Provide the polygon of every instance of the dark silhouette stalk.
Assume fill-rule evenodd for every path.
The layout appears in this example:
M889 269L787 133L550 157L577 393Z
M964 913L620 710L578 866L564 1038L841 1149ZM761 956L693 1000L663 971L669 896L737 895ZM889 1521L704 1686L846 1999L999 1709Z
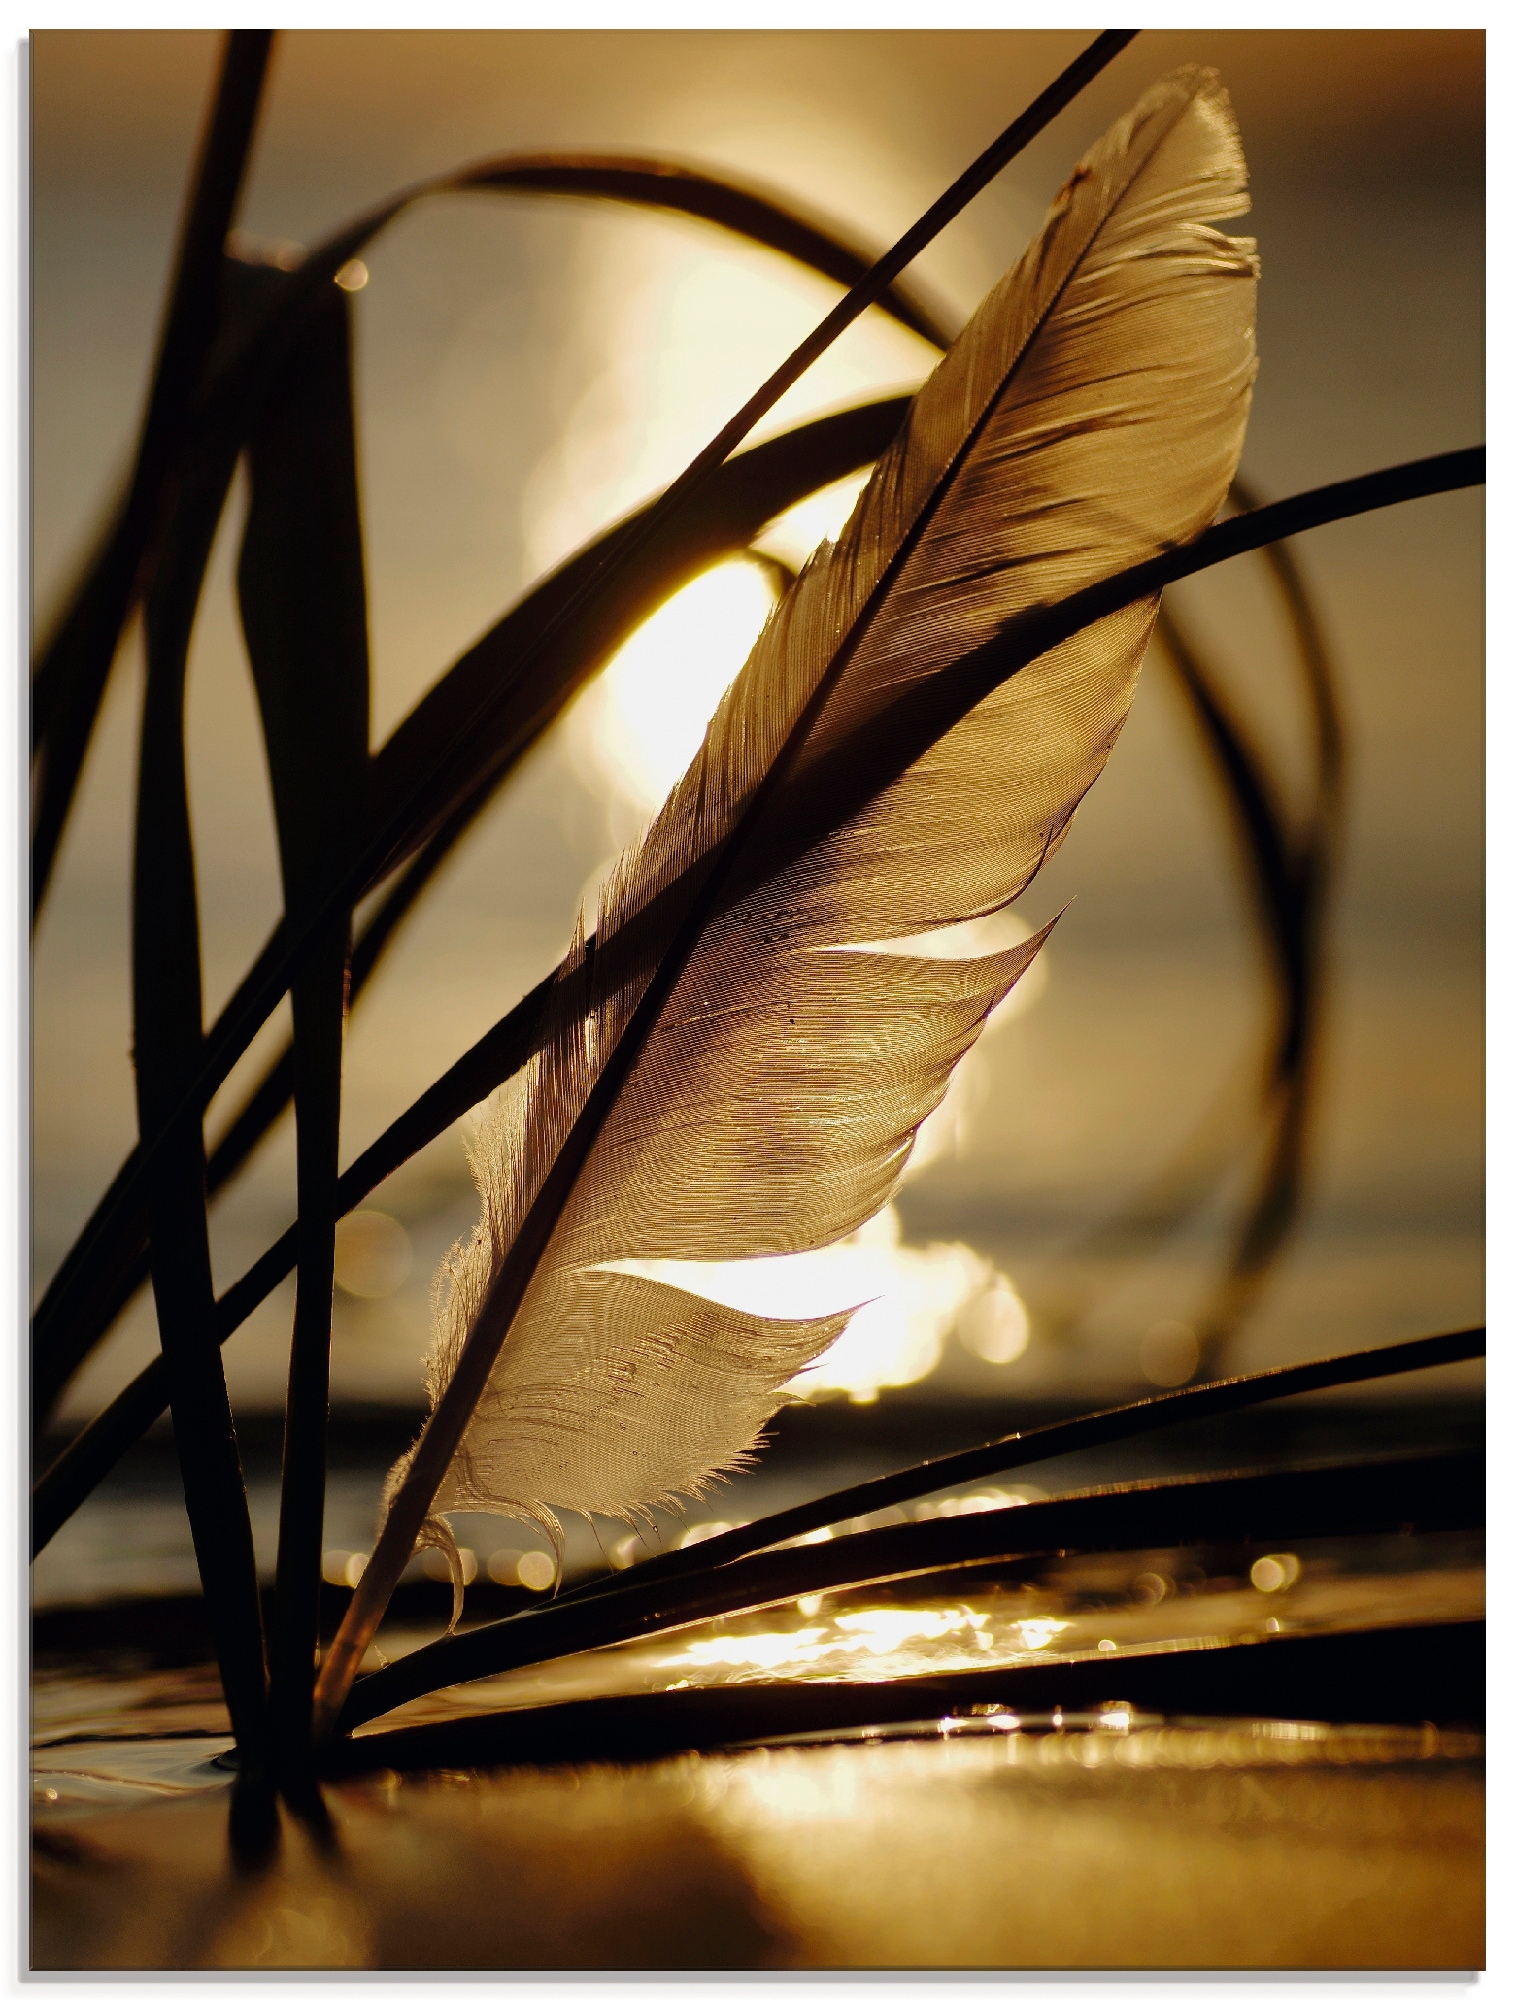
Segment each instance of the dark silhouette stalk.
M1303 1535L1383 1534L1410 1524L1418 1533L1477 1527L1483 1518L1485 1470L1482 1449L1259 1472L1249 1471L1121 1484L976 1514L867 1529L817 1543L750 1554L695 1579L626 1572L631 1581L616 1594L579 1594L436 1641L369 1675L353 1689L340 1720L350 1729L435 1689L729 1615L777 1606L799 1595L921 1577L962 1565L1089 1552L1248 1542L1284 1548Z
M33 920L41 908L122 629L148 578L171 466L184 438L186 420L216 332L222 253L245 179L273 38L272 30L233 30L226 37L215 97L194 172L176 256L175 272L138 449L125 497L77 592L38 661L32 685L36 799L33 823Z
M188 1515L224 1690L246 1782L255 1786L266 1776L268 1751L265 1667L253 1537L235 1433L214 1325L214 1300L205 1197L205 1164L201 1128L179 1121L154 1151L146 1192L158 1326ZM135 1067L139 1131L148 1139L165 1131L165 1116L199 1050L202 1002L197 901L184 743L184 693L189 644L206 556L213 540L229 468L215 456L203 469L204 506L186 508L146 603L147 683L143 707L134 862L132 962Z
M624 1587L628 1578L692 1576L812 1532L897 1507L932 1493L1156 1431L1176 1423L1213 1418L1297 1395L1397 1376L1484 1356L1486 1331L1478 1327L1186 1387L1020 1433L875 1478L789 1508L683 1549L666 1551L638 1563L633 1570L580 1586L563 1597L606 1593Z

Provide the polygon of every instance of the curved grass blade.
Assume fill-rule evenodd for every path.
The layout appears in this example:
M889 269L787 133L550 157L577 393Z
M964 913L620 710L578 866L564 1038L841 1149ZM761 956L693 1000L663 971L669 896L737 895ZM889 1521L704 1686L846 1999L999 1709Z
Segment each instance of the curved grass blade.
M874 258L834 223L806 217L785 200L661 157L551 153L513 156L466 170L454 179L452 187L597 198L699 218L782 254L849 289L867 275ZM952 340L937 311L909 287L896 281L879 297L880 308L910 330L941 348Z
M1235 1326L1285 1240L1298 1206L1299 1178L1308 1117L1308 1089L1319 993L1319 858L1311 825L1303 854L1290 837L1286 814L1256 747L1231 712L1179 622L1169 616L1162 633L1164 649L1226 783L1261 932L1270 955L1278 1002L1271 1057L1265 1074L1262 1108L1267 1138L1258 1188L1245 1204L1236 1243L1217 1296L1200 1312L1199 1366L1208 1374L1216 1371L1222 1342Z
M423 197L472 191L544 193L597 198L702 218L850 287L867 277L873 260L833 226L811 221L770 197L678 163L658 159L587 155L525 155L486 160L405 191L313 253L299 282L276 304L270 301L250 332L224 335L217 378L207 391L199 412L208 427L244 433L272 377L310 314L320 312L329 278L386 226ZM113 649L129 611L137 566L146 550L165 452L172 450L173 428L153 427L151 413L143 450L146 471L125 503L60 632L39 665L35 695L37 732L49 756L37 831L39 878L45 887L103 687L102 647ZM901 324L939 346L949 339L932 307L897 281L885 287L875 302ZM100 681L92 702L61 697L79 670L68 665L77 656ZM228 93L232 106L241 105L246 83ZM247 58L239 55L232 82L242 81ZM76 713L88 723L59 723ZM216 250L230 225L229 209ZM72 732L84 731L76 750Z
M353 401L351 309L347 295L333 285L269 402L248 449L251 498L238 572L240 610L265 735L287 913L302 920L329 866L339 864L358 837L368 781L369 651ZM350 911L341 913L292 981L293 1085L297 1124L297 1283L284 1440L273 1663L273 1720L280 1765L296 1773L308 1758L313 1665L318 1633L343 1042L351 929Z
M1210 1304L1199 1315L1201 1366L1210 1374L1220 1373L1237 1332L1286 1242L1299 1210L1317 1076L1319 1025L1324 986L1323 940L1330 900L1339 864L1344 802L1345 742L1333 664L1295 557L1286 543L1275 543L1267 551L1270 572L1289 619L1302 672L1314 741L1315 799L1302 830L1291 842L1288 900L1278 913L1279 949L1287 983L1275 1052L1269 1142L1225 1273ZM1256 509L1259 496L1243 485L1233 495L1242 508Z
M1338 689L1339 676L1296 556L1288 540L1280 539L1267 544L1263 553L1292 629L1311 716L1317 772L1316 824L1332 838L1340 831L1346 763L1345 732ZM1266 503L1256 488L1240 477L1232 485L1232 502L1240 513L1256 512Z
M1030 1557L1247 1541L1281 1547L1302 1536L1374 1534L1410 1526L1421 1533L1478 1526L1484 1518L1484 1453L1475 1449L1266 1472L1241 1472L1129 1483L982 1513L865 1530L825 1542L746 1556L698 1579L647 1579L609 1597L572 1596L423 1646L354 1685L338 1725L346 1731L439 1688L729 1615L776 1606L803 1595Z
M360 990L409 905L519 760L635 626L671 593L721 557L743 548L765 523L803 497L876 459L889 444L908 406L908 398L892 397L811 422L736 456L714 476L699 513L663 530L635 569L622 570L580 625L565 631L529 677L515 670L520 652L648 511L609 530L536 587L434 685L374 758L370 796L398 797L412 772L490 690L506 686L515 696L496 711L494 731L472 736L453 802L438 792L430 807L431 826L407 875L370 917L355 950L354 990ZM33 1321L35 1419L40 1426L74 1373L146 1276L138 1178L141 1154L129 1156L44 1294ZM202 1110L245 1046L230 1031L242 998L284 949L285 929L280 925L205 1040L212 1071ZM213 1187L225 1184L267 1125L253 1131L247 1106L210 1162ZM288 1101L288 1085L279 1096L266 1076L253 1093L268 1124Z
M168 334L184 326L199 334L198 342L166 338L132 489L38 669L34 698L38 736L47 753L36 838L40 904L119 635L130 608L138 566L148 549L158 492L192 388L208 351L211 327L197 319L208 255L213 299L215 261L230 225L237 185L227 185L234 156L244 165L271 35L233 32L200 184L211 199L194 203L182 269L194 281L177 291ZM539 154L487 159L403 191L314 251L299 282L278 305L270 303L252 331L223 339L218 373L197 406L208 425L241 435L309 313L319 310L328 279L420 198L472 191L539 193L602 199L701 218L853 288L868 278L873 260L834 225L811 220L775 198L676 162L644 157ZM898 322L938 346L950 340L934 308L897 280L886 284L873 302Z
M170 1123L186 1072L197 1059L202 1034L199 929L184 742L184 694L189 645L204 570L232 468L224 453L213 453L176 517L182 536L169 539L146 607L147 678L142 720L133 891L134 1052L139 1130L146 1142L163 1135L145 1184L155 1302L187 1510L226 1700L247 1781L255 1781L265 1767L268 1746L264 1654L251 1523L214 1324L214 1301L206 1209L203 1138L198 1124Z
M1158 617L1157 652L1173 670L1231 814L1277 1004L1257 1110L1263 1130L1262 1164L1244 1206L1225 1274L1211 1302L1199 1312L1201 1372L1221 1373L1226 1344L1285 1242L1298 1205L1299 1179L1308 1127L1323 968L1320 948L1341 823L1344 738L1331 656L1298 565L1287 543L1276 542L1259 551L1286 610L1313 740L1312 800L1301 829L1292 828L1261 745L1245 731L1224 700L1218 678L1167 606ZM1218 1174L1248 1143L1242 1102L1258 1092L1237 1075L1228 1082L1177 1156L1156 1179L1067 1253L1075 1259L1154 1247L1213 1194ZM1253 488L1236 478L1231 495L1233 510L1249 511L1262 504ZM1081 1302L1059 1311L1053 1332L1065 1335L1087 1311L1088 1293Z
M1482 1727L1485 1705L1486 1626L1472 1620L1335 1633L1288 1634L1256 1642L1126 1651L1093 1659L1051 1659L878 1681L769 1681L667 1690L474 1713L439 1722L393 1726L334 1741L326 1748L324 1774L337 1779L363 1772L657 1761L686 1754L901 1734L933 1737L1017 1731L1023 1719L1086 1716L1121 1702L1148 1714L1400 1725L1419 1731L1425 1724ZM961 1587L961 1572L947 1572L942 1588Z
M1186 575L1266 544L1268 539L1413 498L1482 483L1484 448L1474 447L1319 488L1212 528L1192 542L1054 606L1014 621L1015 629L971 656L960 698L969 708L1024 658L1036 656L1083 626ZM140 1432L163 1407L156 1362L63 1455L37 1488L37 1503L46 1489L50 1535ZM457 1084L469 1087L490 1075L495 1084L530 1055L552 980L550 976L468 1054L419 1103L442 1101ZM221 1321L223 1339L292 1266L288 1236L255 1265L221 1303L233 1326ZM958 718L950 705L917 715L923 704L917 696L879 719L886 738L897 722L906 739L920 726L942 733ZM843 784L829 807L826 788L839 782L821 761L810 789L816 815L854 807ZM370 1152L380 1153L407 1124L416 1150L429 1119L413 1107ZM122 1207L131 1183L124 1168L112 1186ZM628 959L635 956L636 926L624 931ZM354 1206L378 1182L352 1197ZM139 1155L132 1174L142 1172ZM648 912L656 920L656 899Z
M245 179L273 38L272 31L239 30L227 33L213 104L195 168L181 231L172 286L135 461L125 495L55 631L41 651L31 688L37 788L33 829L33 919L40 910L119 639L148 557L174 458L183 447L192 396L216 335L222 250Z
M1245 883L1276 991L1280 1024L1290 1016L1296 986L1292 947L1292 885L1286 823L1277 791L1260 751L1231 712L1213 672L1205 665L1170 606L1163 604L1154 631L1153 651L1168 663L1195 724L1199 741L1233 819ZM1246 1141L1236 1130L1253 1089L1231 1077L1175 1159L1118 1211L1095 1227L1067 1253L1076 1263L1131 1247L1149 1250L1176 1230L1199 1205L1213 1195L1218 1171ZM1089 1304L1087 1291L1083 1300L1057 1315L1055 1336L1065 1335L1080 1321ZM1262 1115L1272 1123L1276 1061L1270 1055L1264 1080Z
M938 1491L984 1480L1058 1457L1117 1443L1179 1423L1214 1418L1297 1395L1392 1377L1482 1357L1487 1349L1485 1329L1478 1327L1192 1386L1019 1433L856 1484L681 1549L655 1554L620 1576L596 1579L565 1595L603 1594L624 1587L626 1579L697 1574L804 1535L916 1500Z

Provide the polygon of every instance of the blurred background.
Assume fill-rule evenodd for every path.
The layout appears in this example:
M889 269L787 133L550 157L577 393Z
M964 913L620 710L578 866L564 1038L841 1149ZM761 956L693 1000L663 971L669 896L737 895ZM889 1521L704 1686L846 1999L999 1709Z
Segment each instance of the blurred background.
M1129 725L1066 843L1017 909L1029 925L1068 905L1052 943L965 1065L893 1205L852 1244L735 1282L787 1311L875 1298L781 1424L768 1471L713 1509L741 1518L838 1475L1187 1379L1256 1168L1255 1102L1273 1019L1266 965L1224 800L1170 672L1153 658ZM357 317L377 745L429 684L535 577L669 480L832 303L836 288L702 223L570 200L476 194L421 202L365 252ZM1345 844L1329 925L1318 1079L1298 1221L1226 1348L1227 1367L1256 1368L1474 1322L1482 1316L1482 494L1470 491L1317 530L1297 550L1338 668L1347 754ZM1079 153L1155 79L1184 62L1214 64L1231 90L1250 164L1261 266L1259 384L1242 471L1266 498L1483 438L1483 36L1467 32L1144 33L926 253L915 274L955 326L1020 252ZM397 187L487 153L560 149L668 154L767 189L883 248L1082 46L1071 32L284 32L278 39L241 227L264 246L310 244ZM342 1160L351 1159L560 957L584 895L680 771L773 600L767 570L726 563L661 612L544 742L454 856L351 1019ZM185 182L219 49L209 32L45 32L32 36L34 616L47 628L125 468L142 405ZM34 1286L40 1291L133 1141L128 944L130 839L140 664L134 640L120 656L35 951ZM333 1359L333 1398L380 1459L419 1425L432 1270L475 1211L457 1128L396 1174L343 1229ZM258 725L232 602L240 493L213 566L191 669L188 724L210 1018L279 915L277 859ZM1278 603L1254 558L1182 585L1170 597L1295 798L1309 789L1308 734ZM934 361L927 345L874 312L849 332L761 428L916 385ZM287 1120L213 1213L221 1289L293 1219L293 1135ZM252 1460L283 1399L292 1280L225 1349L229 1379ZM130 1582L128 1553L103 1497L65 1530L38 1568L44 1598ZM73 1385L63 1418L77 1425L156 1351L151 1299L142 1296ZM138 1583L193 1575L177 1502L155 1486ZM846 517L855 483L773 526L763 545L795 561ZM335 1485L327 1533L335 1554L367 1547L377 1475ZM260 1533L272 1522L273 1485L253 1468ZM1144 1205L1166 1175L1192 1197Z

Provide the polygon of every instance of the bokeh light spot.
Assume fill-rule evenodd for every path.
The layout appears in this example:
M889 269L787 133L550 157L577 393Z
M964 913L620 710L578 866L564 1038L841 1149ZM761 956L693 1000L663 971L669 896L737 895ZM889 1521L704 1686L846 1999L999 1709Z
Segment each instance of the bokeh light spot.
M361 1208L337 1222L334 1273L337 1285L350 1295L370 1300L389 1296L403 1284L411 1269L412 1253L409 1235L400 1223L381 1211Z

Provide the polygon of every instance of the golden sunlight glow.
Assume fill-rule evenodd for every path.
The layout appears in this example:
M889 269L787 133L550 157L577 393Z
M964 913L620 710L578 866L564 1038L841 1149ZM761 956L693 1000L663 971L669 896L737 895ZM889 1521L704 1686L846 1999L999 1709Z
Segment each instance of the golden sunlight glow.
M571 724L574 749L590 767L597 791L608 788L639 818L651 817L697 752L714 709L744 663L776 600L768 575L754 563L739 558L718 564L680 590L633 634L575 706Z
M866 467L811 494L767 525L752 546L798 570L823 540L837 541L871 473L871 468Z
M631 635L574 708L570 731L574 749L598 790L606 787L638 820L654 814L696 753L720 699L746 660L777 598L771 575L757 563L738 557L719 563L679 590ZM771 523L755 545L798 568L823 538L835 538L842 530L868 475L867 468L808 497Z
M839 1632L856 1636L857 1644L870 1653L888 1652L911 1639L932 1639L967 1630L977 1631L988 1623L987 1615L957 1606L939 1610L917 1610L886 1608L839 1614L833 1621Z
M824 1659L859 1655L881 1660L913 1642L938 1640L953 1635L974 1635L988 1624L987 1615L959 1606L917 1610L884 1608L841 1614L829 1622L808 1625L796 1631L731 1634L691 1643L682 1649L681 1659L694 1669L714 1666L755 1667L767 1670L820 1663Z
M957 1325L959 1341L976 1357L993 1365L1006 1365L1016 1360L1025 1352L1029 1339L1029 1316L1023 1302L1004 1273L997 1273L992 1284L975 1298L960 1316Z
M1022 1644L1029 1650L1044 1650L1058 1634L1069 1627L1070 1621L1050 1618L1019 1621L1019 1631Z
M987 1654L1006 1661L1053 1649L1063 1633L1073 1630L1073 1621L1053 1617L1004 1619L991 1603L977 1609L964 1602L871 1607L819 1617L819 1597L796 1600L805 1624L784 1629L724 1630L659 1651L659 1685L710 1685L713 1681L759 1677L872 1679L969 1670L982 1666Z
M1291 1552L1261 1557L1251 1566L1250 1581L1259 1592L1269 1593L1289 1588L1298 1580L1301 1570L1299 1558Z
M627 1259L612 1266L769 1318L818 1317L854 1306L859 1308L841 1337L823 1357L789 1386L805 1398L841 1391L857 1402L875 1401L880 1390L921 1380L932 1371L960 1314L973 1302L993 1294L997 1313L1024 1312L1009 1280L964 1244L931 1243L918 1249L901 1245L899 1217L891 1203L847 1240L821 1249L784 1256L717 1262Z
M672 480L820 319L838 294L835 286L758 249L670 228L658 219L623 217L585 234L582 261L562 310L557 379L545 392L566 411L552 449L532 474L523 502L528 562L543 571ZM930 345L878 313L869 313L818 360L758 427L753 439L782 432L806 418L876 396L915 388L938 359Z
M340 1219L335 1226L334 1277L336 1285L347 1294L364 1299L383 1299L399 1289L408 1275L412 1264L412 1248L408 1232L393 1218L375 1209L360 1208Z

